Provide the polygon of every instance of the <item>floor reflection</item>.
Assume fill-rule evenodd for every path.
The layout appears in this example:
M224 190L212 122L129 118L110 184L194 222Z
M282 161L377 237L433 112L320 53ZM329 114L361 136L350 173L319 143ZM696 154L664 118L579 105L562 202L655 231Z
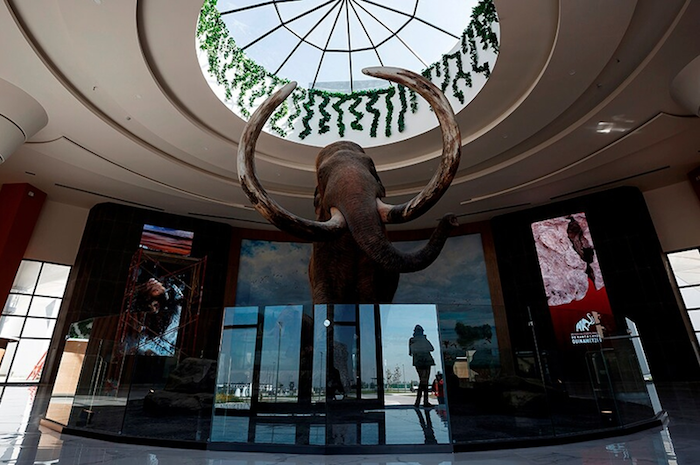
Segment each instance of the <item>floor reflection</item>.
M397 406L392 408L336 412L302 415L293 414L279 415L241 416L239 411L228 415L218 414L214 416L211 441L217 443L285 444L346 446L359 445L426 445L450 444L450 440L445 408L436 406L430 408L406 406Z
M663 404L668 406L669 418L665 426L621 437L546 447L451 454L408 454L327 456L269 453L251 453L184 450L112 443L66 435L62 436L39 425L42 397L29 387L0 387L0 463L12 465L43 464L86 465L90 464L181 465L256 465L263 463L281 463L297 465L326 464L367 464L386 465L398 463L459 465L463 464L516 465L534 464L551 465L565 463L587 465L609 464L630 465L638 464L683 465L700 463L700 387L671 386L661 390ZM393 436L391 432L395 422L410 423L413 432L410 440L422 443L437 441L448 441L439 408L421 409L386 409L386 437L397 444L410 439ZM363 423L360 428L339 428L336 434L350 440L354 437L379 437L379 430L371 423ZM266 428L259 432L276 436L275 442L287 441L290 433L283 428ZM309 443L319 443L328 437L328 431L309 427Z

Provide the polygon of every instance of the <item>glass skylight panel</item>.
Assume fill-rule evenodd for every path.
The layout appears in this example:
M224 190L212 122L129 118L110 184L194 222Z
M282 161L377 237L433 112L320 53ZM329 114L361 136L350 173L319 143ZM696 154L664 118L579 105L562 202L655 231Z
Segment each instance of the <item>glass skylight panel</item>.
M468 20L470 12L476 1L454 0L429 1L425 0L286 0L221 0L216 5L232 37L250 58L281 78L298 81L302 86L326 88L329 83L335 83L335 87L356 88L353 81L368 80L360 71L364 66L395 66L420 71L436 61L455 46ZM375 79L375 89L387 85ZM352 81L343 86L337 84L344 81ZM359 88L367 87L358 83Z

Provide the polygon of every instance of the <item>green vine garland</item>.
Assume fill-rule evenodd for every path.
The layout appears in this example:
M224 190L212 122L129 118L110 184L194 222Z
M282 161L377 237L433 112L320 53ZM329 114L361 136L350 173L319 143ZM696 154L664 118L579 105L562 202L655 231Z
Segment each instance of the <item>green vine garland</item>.
M357 110L357 106L358 107L362 100L362 96L354 96L353 100L353 104L349 108L349 112L356 118L351 123L351 128L358 131L362 131L363 127L360 122L364 115L364 114Z
M289 131L300 116L303 130L296 135L301 141L314 132L311 123L317 109L321 116L318 120L317 134L324 134L330 131L330 123L334 111L338 135L343 138L346 134L345 109L354 118L350 123L350 128L355 131L364 131L361 121L366 114L357 108L364 102L364 111L373 115L369 135L373 138L377 136L379 124L384 111L384 135L391 138L394 121L395 98L398 93L398 115L396 119L396 128L400 134L406 130L406 114L409 108L413 114L418 111L417 93L409 89L408 99L405 87L393 85L387 88L356 91L349 94L298 88L291 94L291 104L285 101L269 120L270 129L282 137L289 137ZM270 95L277 89L289 82L274 75L247 57L234 41L216 8L217 0L205 0L196 30L200 48L207 54L208 71L224 89L226 100L234 102L241 116L248 120L259 98ZM472 10L470 21L461 36L459 49L453 53L443 55L442 59L422 71L423 76L432 81L445 92L450 88L454 97L461 103L465 102L464 88L472 87L472 73L489 77L491 72L488 61L480 62L479 49L499 51L498 38L492 27L498 20L493 0L481 0ZM384 96L385 110L373 106ZM286 119L286 130L281 124ZM463 64L468 61L466 70Z
M319 134L323 134L331 130L327 123L330 121L331 117L330 113L327 112L326 108L329 103L331 99L328 94L321 94L322 99L321 103L319 107L319 111L322 117L319 121Z

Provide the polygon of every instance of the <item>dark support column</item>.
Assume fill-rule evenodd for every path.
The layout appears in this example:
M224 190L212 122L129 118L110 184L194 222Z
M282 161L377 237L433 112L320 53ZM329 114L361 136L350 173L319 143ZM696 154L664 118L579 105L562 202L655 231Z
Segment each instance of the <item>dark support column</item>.
M46 197L45 193L29 184L24 183L20 184L4 184L0 190L0 265L0 303L4 304L10 291L16 274L27 247Z

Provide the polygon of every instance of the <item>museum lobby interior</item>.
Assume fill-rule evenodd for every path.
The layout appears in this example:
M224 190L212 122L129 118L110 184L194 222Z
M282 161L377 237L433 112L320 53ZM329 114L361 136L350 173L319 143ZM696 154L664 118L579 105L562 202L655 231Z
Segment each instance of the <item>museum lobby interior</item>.
M545 1L495 0L41 0L5 0L0 12L0 299L0 464L462 464L700 464L700 3L696 0Z

